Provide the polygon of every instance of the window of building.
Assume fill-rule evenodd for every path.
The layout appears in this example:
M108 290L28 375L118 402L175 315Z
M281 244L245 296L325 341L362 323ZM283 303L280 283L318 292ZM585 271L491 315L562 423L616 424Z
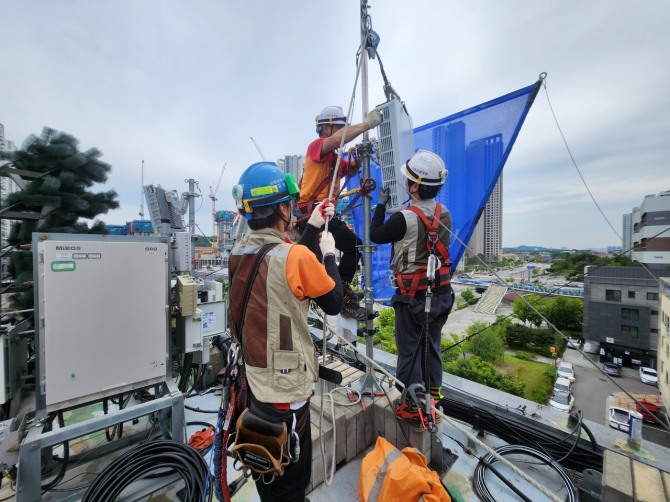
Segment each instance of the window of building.
M621 336L625 337L638 338L639 336L638 331L638 327L632 326L622 325L621 328Z
M654 310L651 310L650 315L658 315L658 311Z
M606 290L606 300L609 301L613 301L620 302L621 300L621 291L619 290L608 290L610 289Z
M650 332L653 333L658 333L658 329L654 328L650 328Z
M628 298L630 299L634 299L635 297L635 291L628 291Z
M659 299L659 293L655 292L654 293L650 292L647 292L647 300L654 300L658 301Z
M625 320L639 320L639 309L622 308L622 319Z

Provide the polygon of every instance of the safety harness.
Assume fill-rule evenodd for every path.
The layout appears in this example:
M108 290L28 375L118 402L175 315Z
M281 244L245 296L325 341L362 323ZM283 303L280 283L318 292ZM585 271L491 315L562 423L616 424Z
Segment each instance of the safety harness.
M421 220L425 226L427 234L426 244L429 255L426 265L409 274L397 273L395 277L397 286L400 292L394 296L393 300L407 303L414 318L422 327L421 335L410 364L411 369L417 362L419 351L423 344L424 358L424 374L426 378L424 385L413 383L404 389L401 396L400 405L396 410L396 414L402 418L412 417L418 413L419 428L428 430L432 432L436 432L435 398L430 394L428 328L431 321L431 302L433 294L433 289L450 284L450 262L448 248L439 240L438 229L440 223L441 205L437 203L431 223L427 218L423 211L415 206L407 208L416 214ZM418 291L425 291L425 299L423 303L417 300L415 296Z
M277 245L277 243L263 245L256 255L250 269L243 296L240 309L233 321L234 330L231 343L228 351L227 364L223 372L221 405L219 411L215 443L214 460L219 463L220 469L215 471L215 491L218 499L229 502L232 496L227 479L227 450L229 441L231 437L231 428L236 427L243 411L248 408L250 402L242 353L242 330L244 325L246 310L251 294L252 287L262 260L269 251Z
M309 218L317 201L318 196L323 190L332 183L335 167L334 165L329 168L327 176L323 179L312 193L307 201L295 203L296 211L297 225L306 222ZM357 147L353 147L348 150L348 161L350 166L358 162L357 157ZM369 193L375 188L374 184L371 189L365 189L370 185L361 180L361 189L355 189L355 191L360 191L362 195ZM348 171L345 176L344 188L355 173ZM342 194L341 189L336 198L346 195L350 195L352 191ZM303 177L298 184L301 189ZM343 213L350 209L348 207Z
M448 248L438 239L438 229L440 221L441 210L441 206L438 202L431 223L426 216L423 211L415 206L409 206L408 209L416 214L421 220L425 226L428 235L427 237L426 244L429 254L439 258L440 266L435 272L435 277L433 284L429 284L434 288L444 286L450 283L450 267L451 263ZM428 269L428 265L418 268L415 272L404 274L397 272L395 275L396 284L402 296L414 297L418 291L424 291L429 288ZM393 252L390 260L393 261Z

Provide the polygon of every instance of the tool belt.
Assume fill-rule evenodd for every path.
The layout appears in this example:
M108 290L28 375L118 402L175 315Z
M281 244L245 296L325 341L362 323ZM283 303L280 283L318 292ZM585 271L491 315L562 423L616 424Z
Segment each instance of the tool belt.
M285 422L273 423L261 417L250 409L246 408L237 420L235 438L231 453L235 459L235 465L238 462L242 464L245 475L254 473L259 476L271 475L270 483L276 476L283 476L285 467L291 462L288 451L288 430Z

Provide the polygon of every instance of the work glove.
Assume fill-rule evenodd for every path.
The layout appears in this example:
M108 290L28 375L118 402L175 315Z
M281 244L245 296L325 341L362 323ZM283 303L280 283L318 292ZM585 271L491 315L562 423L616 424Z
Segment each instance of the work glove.
M340 178L347 176L355 176L359 171L359 166L358 162L354 161L349 161L348 163L342 162L340 163L339 174Z
M390 188L386 187L386 188L381 187L379 191L378 202L378 204L380 204L386 207L390 198Z
M334 238L330 232L322 232L320 235L320 239L319 244L321 252L324 258L329 255L333 255L334 257L335 251L335 243Z
M330 220L334 215L335 211L335 207L333 203L330 199L326 199L317 205L316 205L307 223L319 229L324 225L326 221Z
M368 124L371 130L376 127L382 123L383 119L382 115L380 111L374 108L368 115L365 119L364 122Z

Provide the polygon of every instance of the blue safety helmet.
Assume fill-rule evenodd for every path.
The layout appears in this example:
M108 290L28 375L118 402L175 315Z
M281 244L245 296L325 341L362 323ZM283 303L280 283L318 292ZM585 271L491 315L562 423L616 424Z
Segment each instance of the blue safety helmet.
M299 193L299 188L292 175L285 172L273 162L261 162L250 165L242 174L237 185L233 186L233 194L238 210L248 219L268 217L268 211L258 211L254 212L254 208L269 206L290 200L297 200Z

